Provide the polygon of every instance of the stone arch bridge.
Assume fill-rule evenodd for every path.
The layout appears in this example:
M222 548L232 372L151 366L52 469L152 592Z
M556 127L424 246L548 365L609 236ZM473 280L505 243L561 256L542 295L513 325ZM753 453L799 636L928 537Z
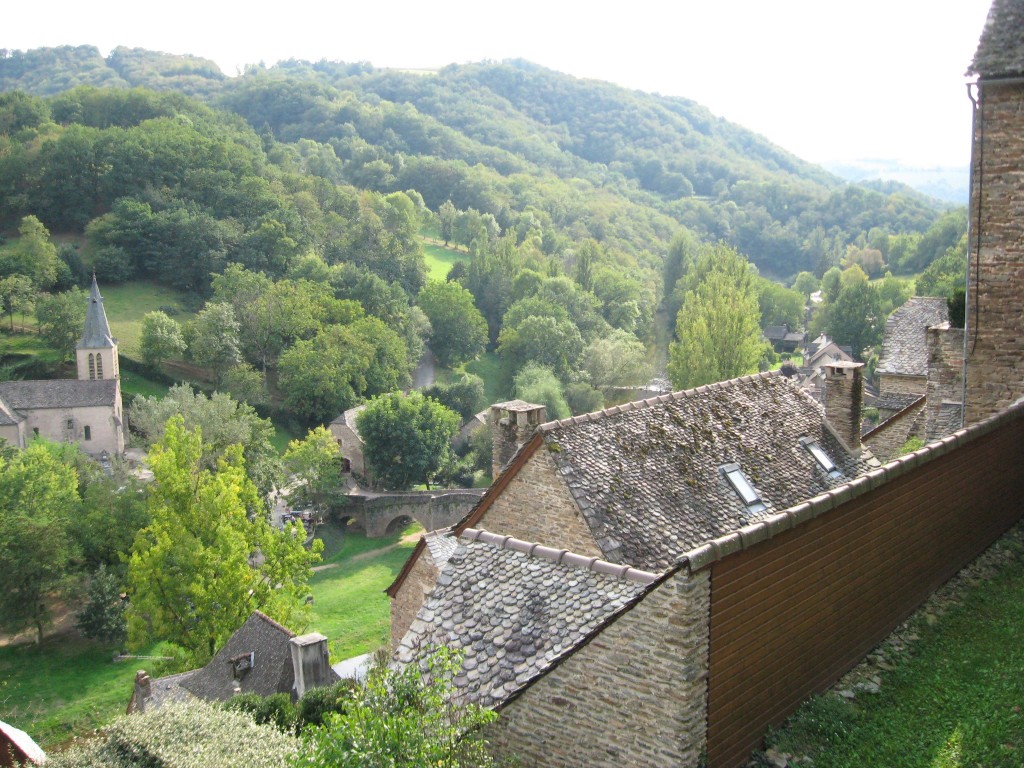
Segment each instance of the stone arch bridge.
M347 507L337 513L342 518L348 518L361 524L369 538L385 537L391 531L394 524L409 518L418 521L428 532L453 525L466 516L483 494L483 489L447 489L438 491L382 492L359 491L346 495Z

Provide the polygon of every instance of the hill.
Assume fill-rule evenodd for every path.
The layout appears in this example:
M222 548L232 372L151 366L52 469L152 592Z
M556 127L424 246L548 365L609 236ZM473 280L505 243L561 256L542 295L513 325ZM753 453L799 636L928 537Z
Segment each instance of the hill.
M725 240L743 252L767 275L784 278L806 269L820 272L844 254L846 245L867 238L872 230L894 234L924 231L937 217L942 206L899 185L884 190L849 184L686 99L664 97L571 77L522 61L449 66L434 74L379 70L365 64L288 61L269 68L253 65L241 77L227 78L209 61L121 47L104 59L94 47L84 46L9 53L0 60L0 89L51 96L81 85L127 89L141 87L187 94L242 116L261 137L315 153L302 163L306 172L383 193L416 189L432 211L450 198L456 207L493 215L502 229L538 230L546 253L556 253L585 238L593 238L618 256L618 263L656 271L672 235L684 225L706 240Z

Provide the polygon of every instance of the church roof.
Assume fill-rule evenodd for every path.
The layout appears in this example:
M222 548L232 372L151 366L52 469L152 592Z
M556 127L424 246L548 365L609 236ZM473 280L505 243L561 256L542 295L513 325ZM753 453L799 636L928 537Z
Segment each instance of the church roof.
M967 74L987 79L1005 78L1024 75L1024 4L1024 0L994 0L989 12L986 24L982 32L978 48Z
M77 347L85 349L114 347L117 341L112 337L103 305L103 299L100 294L95 275L94 274L91 286L83 335Z
M53 380L16 381L0 382L0 400L10 409L17 411L26 411L40 409L104 406L112 406L115 402L117 387L117 381L113 379L88 381L73 379Z

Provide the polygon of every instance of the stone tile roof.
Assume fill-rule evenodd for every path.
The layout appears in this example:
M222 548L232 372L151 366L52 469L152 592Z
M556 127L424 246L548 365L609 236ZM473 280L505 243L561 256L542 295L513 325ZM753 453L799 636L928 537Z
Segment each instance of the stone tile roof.
M846 453L825 422L823 407L787 378L773 372L679 392L541 426L542 450L550 451L606 559L654 571L663 570L687 550L835 487L879 465L867 449L855 456ZM735 463L760 495L764 507L754 512L744 504L720 468ZM843 474L831 479L800 441L803 436L819 444Z
M940 439L961 429L963 425L963 408L961 403L945 401L940 406L936 419L928 424L928 432L927 439L931 441Z
M764 337L770 341L780 341L788 334L788 326L783 325L777 326L770 325L765 327L763 333Z
M74 379L19 381L0 382L0 399L9 407L17 411L40 409L103 406L113 406L115 402L117 381L112 379L85 381Z
M872 405L878 408L898 412L910 407L925 396L921 394L883 393L874 399Z
M442 645L464 653L463 668L455 683L469 701L489 707L499 705L585 641L589 635L641 597L658 576L642 571L474 529L467 529L396 652L399 663L421 663L431 648Z
M923 376L927 376L928 349L926 332L928 327L948 321L948 308L945 298L927 297L913 297L887 318L881 356L877 367L877 373Z
M19 423L25 419L24 415L19 414L2 399L0 395L0 426L7 426Z
M103 306L103 300L98 288L95 275L93 276L83 334L78 346L80 348L109 348L115 346L116 340L112 337Z
M1024 4L1024 0L994 0L992 5L973 60L967 72L968 75L977 75L983 78L1002 78L1024 75Z
M452 528L447 528L425 533L423 539L435 565L439 569L443 568L450 559L458 545L457 538L452 534Z

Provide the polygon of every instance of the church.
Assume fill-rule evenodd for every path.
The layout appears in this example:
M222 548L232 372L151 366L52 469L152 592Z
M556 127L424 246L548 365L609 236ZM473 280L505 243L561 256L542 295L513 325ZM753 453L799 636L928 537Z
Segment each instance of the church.
M0 436L7 444L23 448L34 436L60 442L77 442L83 451L94 456L124 453L124 437L117 342L111 335L98 286L94 275L90 291L83 335L76 348L77 379L67 379L0 382Z

